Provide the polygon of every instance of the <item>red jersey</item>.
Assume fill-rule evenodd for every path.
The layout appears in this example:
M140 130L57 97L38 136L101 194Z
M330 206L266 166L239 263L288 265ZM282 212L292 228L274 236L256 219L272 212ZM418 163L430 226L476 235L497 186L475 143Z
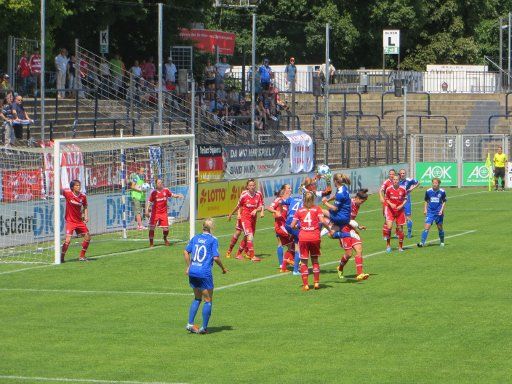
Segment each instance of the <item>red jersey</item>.
M243 191L240 197L238 204L241 209L241 220L247 219L251 219L253 217L251 213L254 209L262 207L264 204L262 193L257 190L253 196L247 191Z
M356 216L357 217L360 206L355 204L355 200L353 198L351 201L351 220L355 220ZM342 228L342 232L350 232L353 228L349 225L347 224Z
M393 181L389 178L385 180L381 186L380 190L384 192L384 194L386 193L387 189L393 186Z
M406 189L402 186L400 186L396 189L393 187L387 188L385 194L385 201L387 206L391 211L395 212L403 210L403 206L400 210L390 207L388 203L392 203L397 206L402 204L406 199L407 197L407 193Z
M65 221L68 223L79 224L83 223L82 216L82 208L87 208L87 200L86 196L82 193L75 195L70 189L64 189L63 194L66 200L66 204Z
M168 211L167 206L167 199L174 196L172 192L168 188L164 188L160 191L154 190L150 193L149 201L153 203L152 210L152 215L163 215L161 214L167 215Z
M284 226L286 221L288 209L288 206L282 204L283 199L279 197L274 200L270 206L270 208L274 210L279 212L279 216L274 218L275 220L275 226L277 227Z
M323 217L323 212L321 208L317 206L314 206L310 208L303 207L297 210L294 215L294 220L298 220L300 222L299 241L320 241L320 224Z

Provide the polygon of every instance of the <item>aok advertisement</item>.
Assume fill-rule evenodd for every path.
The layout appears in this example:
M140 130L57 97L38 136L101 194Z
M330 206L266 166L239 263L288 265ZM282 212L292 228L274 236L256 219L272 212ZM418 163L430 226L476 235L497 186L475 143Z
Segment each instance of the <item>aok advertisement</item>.
M486 167L484 162L463 162L463 175L462 186L488 186L489 182L489 178L492 177L492 171L487 167Z
M458 176L457 162L417 162L415 166L416 178L420 183L421 186L430 186L433 178L440 178L442 187L449 186L457 186Z

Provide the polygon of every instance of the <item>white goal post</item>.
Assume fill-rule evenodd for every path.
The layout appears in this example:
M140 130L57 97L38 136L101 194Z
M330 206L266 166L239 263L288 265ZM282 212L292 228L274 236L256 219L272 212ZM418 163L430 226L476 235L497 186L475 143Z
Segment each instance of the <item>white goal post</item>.
M194 235L195 213L195 136L191 134L175 135L96 138L84 139L59 139L54 141L53 148L53 208L54 236L54 264L61 264L61 248L62 238L61 231L63 218L61 193L63 188L68 186L63 182L68 182L75 178L79 179L84 189L90 187L80 177L76 177L77 173L69 168L74 167L66 163L65 153L71 158L79 156L82 162L85 156L89 156L91 162L98 161L100 157L106 163L118 158L121 166L115 166L118 174L120 170L122 218L122 237L142 241L147 240L147 231L132 231L127 237L127 226L126 219L128 198L126 181L128 177L127 168L135 166L135 162L126 161L127 153L135 152L134 156L147 156L147 161L151 170L152 188L157 178L163 178L165 187L170 187L171 191L179 183L187 188L189 194L184 197L188 200L188 216L182 218L182 228L188 227L188 239ZM155 161L151 157L160 156L157 165L150 164ZM177 182L176 173L185 172ZM106 188L106 195L114 190ZM100 229L96 229L97 233L102 233ZM95 230L90 228L93 235ZM156 151L158 155L151 154ZM64 176L69 180L63 180Z

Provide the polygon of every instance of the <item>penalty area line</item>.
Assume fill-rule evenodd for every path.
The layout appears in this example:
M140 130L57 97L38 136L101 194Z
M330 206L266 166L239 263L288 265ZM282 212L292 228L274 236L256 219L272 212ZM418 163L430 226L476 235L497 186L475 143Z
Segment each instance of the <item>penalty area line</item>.
M262 281L284 276L288 276L290 273L279 273L249 280L231 284L215 288L215 291L228 289L233 288L239 286L250 284ZM472 233L476 232L476 230L469 230L458 234L447 236L446 235L445 239L453 238L466 235ZM363 256L364 260L365 259L386 253L386 250L376 252ZM338 264L340 260L330 261L331 262L322 263L321 266L326 266ZM409 249L413 246L415 246L415 244L404 245L404 248ZM433 243L439 240L431 240L426 242L429 244Z
M42 293L56 293L63 294L61 293L76 294L86 294L109 295L130 295L153 296L191 296L192 293L171 292L131 291L100 290L83 290L61 289L48 289L26 288L0 288L0 292L4 291L7 292L19 292Z
M187 383L169 382L158 382L136 381L111 380L91 379L70 378L66 378L32 377L25 376L7 375L0 375L0 381L5 380L33 381L48 382L57 382L80 383L85 383L108 384L185 384Z

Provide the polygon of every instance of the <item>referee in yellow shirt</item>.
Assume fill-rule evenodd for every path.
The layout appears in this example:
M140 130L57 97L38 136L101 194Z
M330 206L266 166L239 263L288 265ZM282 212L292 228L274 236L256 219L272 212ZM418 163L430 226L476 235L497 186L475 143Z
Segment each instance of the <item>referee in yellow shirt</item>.
M498 146L497 153L494 154L493 163L494 168L495 190L498 191L498 182L501 177L501 189L503 192L505 185L505 170L506 164L508 160L507 155L503 153L503 149L502 146Z

